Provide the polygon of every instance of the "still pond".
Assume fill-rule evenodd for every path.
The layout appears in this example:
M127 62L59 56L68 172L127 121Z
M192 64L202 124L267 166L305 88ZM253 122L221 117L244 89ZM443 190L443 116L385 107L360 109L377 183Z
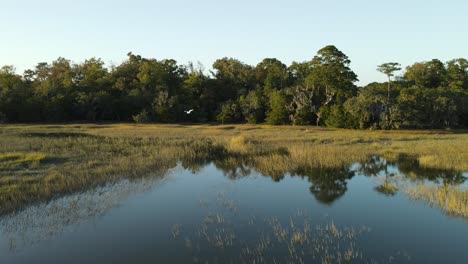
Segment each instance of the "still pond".
M253 168L243 165L232 167L208 161L201 164L185 164L181 162L164 175L111 183L75 194L59 197L46 203L35 204L14 213L0 216L0 263L306 263L468 263L468 218L433 202L412 196L411 192L422 186L440 187L451 186L464 190L468 176L466 172L423 169L412 161L392 163L373 155L368 161L334 169L314 168L277 175L262 175Z

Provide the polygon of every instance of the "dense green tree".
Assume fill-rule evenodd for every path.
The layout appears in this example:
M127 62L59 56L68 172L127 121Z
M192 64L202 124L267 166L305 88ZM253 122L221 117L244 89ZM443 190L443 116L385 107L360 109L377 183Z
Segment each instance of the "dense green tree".
M349 66L351 62L348 57L334 46L330 45L320 49L312 61L312 70L305 80L305 84L307 88L311 88L314 95L314 104L313 108L316 115L316 124L319 125L324 113L319 111L321 109L327 109L330 105L335 103L339 104L343 103L346 99L352 96L356 93L356 86L353 84L358 80L356 74L351 70Z
M289 118L293 125L309 125L313 121L314 115L316 112L315 106L313 101L314 97L314 90L310 87L302 85L297 85L287 89L286 93L288 96L288 100L287 109L290 113Z
M144 110L139 113L135 115L132 116L133 121L137 123L147 123L151 121L151 118L149 112L145 110Z
M405 72L404 77L416 85L421 87L436 88L444 84L446 77L447 72L445 66L441 61L437 59L432 60L427 62L419 62L407 67Z
M194 66L192 62L187 67L187 73L183 81L182 90L179 94L179 102L184 110L192 109L196 110L189 115L185 115L180 121L205 122L211 120L218 107L216 100L216 88L209 76L205 75L203 66L199 63L197 67Z
M211 74L200 65L180 65L173 59L160 60L127 53L127 59L119 64L107 68L101 59L93 58L77 64L61 57L50 63L43 62L19 75L12 66L4 66L0 71L0 122L58 122L79 120L98 121L104 120L146 122L207 122L236 123L240 122L257 123L305 125L309 124L366 129L391 129L401 127L433 128L468 127L468 61L462 57L443 63L436 59L424 62L418 62L408 67L401 78L392 78L400 66L396 63L386 63L378 66L378 70L384 73L390 79L384 83L372 83L360 88L355 87L357 77L350 67L351 60L341 51L332 45L320 49L311 61L295 62L288 66L275 58L266 58L253 67L233 58L223 58L215 61ZM189 115L183 111L194 109Z
M76 108L75 115L76 119L95 121L99 119L112 119L112 106L109 99L111 83L108 77L108 71L105 67L103 61L99 59L94 58L87 60L83 63L75 66L74 70L76 74L74 78L76 93Z
M142 57L131 53L127 53L128 59L119 65L111 68L110 78L112 83L112 92L114 96L114 103L115 119L120 121L127 120L131 120L132 116L138 114L142 109L142 101L148 102L149 99L139 90L139 81L137 77L142 59Z
M447 65L447 81L450 88L455 89L461 89L468 90L468 60L463 58L458 58L460 59L455 59L448 62Z
M357 96L349 98L343 105L344 110L347 114L349 127L364 129L371 128L381 128L385 113L387 109L386 100L387 100L386 95L385 87L376 83L375 83L360 89Z
M335 104L330 107L327 114L325 121L326 126L339 128L352 127L354 126L354 121L345 110L342 104Z
M215 61L213 65L213 69L215 70L214 75L218 82L217 97L223 101L231 99L235 99L241 95L245 95L254 88L254 73L252 67L239 61L239 60L231 58L223 58Z
M42 105L40 112L41 118L48 121L64 121L74 119L73 111L76 104L76 93L74 81L75 73L70 60L63 58L59 58L50 64L44 63L39 63L36 67L32 76L32 84L36 98L38 98Z
M10 66L5 66L0 69L0 110L2 123L9 121L19 121L23 122L30 121L36 121L40 118L38 115L39 107L30 85L28 82L23 80L20 75L16 75L14 67Z
M265 100L263 94L260 90L252 90L245 96L241 96L239 99L240 106L242 110L242 113L248 123L258 123L262 122L265 118Z
M242 115L240 107L238 103L234 101L230 100L229 100L222 105L220 113L217 116L217 121L223 124L228 123L237 123L241 121L242 119Z
M282 89L288 86L289 82L289 73L286 65L280 61L274 58L266 58L255 67L256 79L259 84L263 86L267 93L275 89Z
M459 122L457 112L461 102L457 100L460 97L467 96L444 88L424 88L413 86L413 87L402 90L398 99L398 105L402 118L402 125L421 128L440 128L456 126Z
M266 115L266 121L268 124L275 125L280 125L288 123L288 112L286 109L286 99L282 92L282 91L277 90L273 90L270 95L269 98L269 102L270 108Z
M288 67L288 71L291 78L291 81L293 85L297 85L304 84L305 81L308 75L312 72L313 66L312 62L310 61L300 62L292 62L292 64Z

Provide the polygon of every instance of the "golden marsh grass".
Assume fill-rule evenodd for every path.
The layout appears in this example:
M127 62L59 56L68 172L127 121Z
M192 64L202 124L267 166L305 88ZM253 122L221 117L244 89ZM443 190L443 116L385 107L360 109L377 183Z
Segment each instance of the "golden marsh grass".
M425 201L432 206L435 206L439 208L449 215L457 216L468 217L468 189L455 186L440 186L424 184L420 184L415 186L413 185L408 186L405 191L410 197L416 200L420 200Z
M27 203L50 199L58 195L83 190L109 181L154 175L161 175L181 161L184 166L193 170L210 161L227 168L245 164L266 175L278 177L301 168L335 168L366 160L370 155L379 154L391 160L403 155L415 157L422 166L429 168L451 169L468 171L468 135L459 131L365 131L294 126L236 125L222 126L210 125L96 124L67 124L65 125L1 125L0 130L0 212L13 210Z

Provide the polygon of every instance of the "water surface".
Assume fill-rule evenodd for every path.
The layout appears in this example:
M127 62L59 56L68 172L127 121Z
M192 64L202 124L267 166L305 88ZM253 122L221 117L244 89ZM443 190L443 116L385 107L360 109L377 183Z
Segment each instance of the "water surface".
M161 177L147 177L133 181L125 180L56 199L47 203L33 205L12 214L0 216L0 263L188 263L192 262L209 263L333 263L468 263L466 248L468 244L468 220L460 216L447 214L442 210L423 201L412 200L403 190L405 186L412 184L456 185L465 188L467 173L419 168L412 160L391 163L373 155L366 163L356 163L334 169L306 168L281 175L263 175L246 165L231 167L215 162L205 162L201 164L180 164ZM399 188L395 191L378 188L387 182Z

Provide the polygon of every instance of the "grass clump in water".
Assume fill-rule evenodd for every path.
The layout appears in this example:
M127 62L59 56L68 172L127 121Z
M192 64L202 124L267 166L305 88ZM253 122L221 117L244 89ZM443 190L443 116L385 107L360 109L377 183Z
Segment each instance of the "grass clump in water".
M386 181L382 184L377 186L376 189L377 191L386 195L394 195L397 193L398 189L398 188L396 185Z

